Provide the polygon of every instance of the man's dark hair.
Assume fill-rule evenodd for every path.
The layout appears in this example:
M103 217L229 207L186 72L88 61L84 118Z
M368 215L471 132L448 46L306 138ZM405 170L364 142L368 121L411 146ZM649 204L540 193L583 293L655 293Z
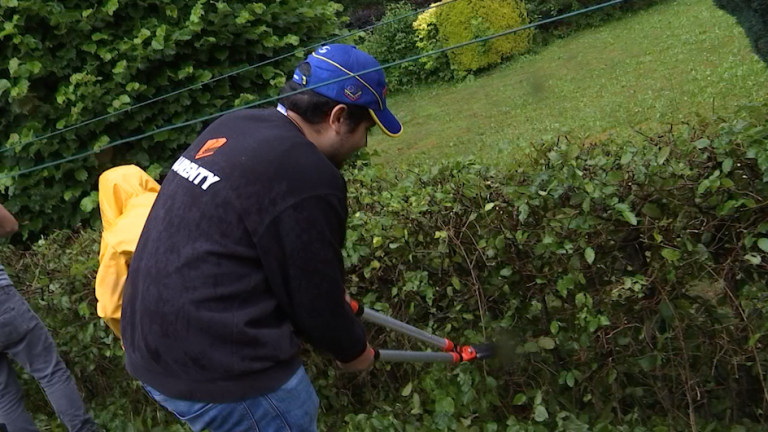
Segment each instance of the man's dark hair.
M333 109L340 103L317 93L311 90L307 90L300 93L280 98L280 101L287 109L294 112L300 116L309 124L316 125L326 121ZM350 129L355 130L364 122L373 120L367 108L358 105L344 104L348 108L345 115L345 120L349 122ZM300 90L305 87L291 79L285 85L281 91L281 95ZM306 62L299 65L299 70L304 76L309 77L311 73L311 65Z

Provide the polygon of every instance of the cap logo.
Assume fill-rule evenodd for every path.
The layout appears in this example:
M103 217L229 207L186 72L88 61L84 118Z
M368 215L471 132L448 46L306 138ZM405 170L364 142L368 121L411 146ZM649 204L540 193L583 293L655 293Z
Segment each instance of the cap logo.
M307 80L306 76L298 74L299 73L294 73L293 76L293 81L305 86L307 85Z
M349 100L354 102L361 98L362 92L360 88L352 84L350 84L345 87L344 93L345 95Z
M318 51L319 53L323 54L330 50L331 48L327 46L324 46L318 49Z

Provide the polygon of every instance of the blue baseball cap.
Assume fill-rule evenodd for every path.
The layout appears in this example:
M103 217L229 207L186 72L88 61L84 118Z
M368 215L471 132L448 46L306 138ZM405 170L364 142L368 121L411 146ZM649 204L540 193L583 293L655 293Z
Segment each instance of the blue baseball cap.
M326 82L349 76L349 78L311 89L315 92L340 103L367 107L374 120L384 133L391 137L398 137L402 132L403 126L386 106L387 85L384 72L380 69L357 76L350 76L363 71L381 67L379 63L370 55L352 45L340 44L329 44L321 47L307 57L306 61L311 65L311 76L304 76L297 67L292 80L306 87L313 87Z

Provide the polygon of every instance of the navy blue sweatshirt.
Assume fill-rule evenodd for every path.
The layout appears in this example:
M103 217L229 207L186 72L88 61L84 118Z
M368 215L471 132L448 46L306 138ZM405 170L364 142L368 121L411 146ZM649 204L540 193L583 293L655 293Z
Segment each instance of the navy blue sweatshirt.
M298 335L314 347L327 352L343 363L361 356L367 347L364 329L344 299L344 272L342 256L347 215L345 182L338 169L310 142L290 119L276 110L242 110L225 116L210 125L174 164L162 187L149 216L130 265L123 300L121 326L126 353L126 368L132 376L169 397L212 403L226 403L266 394L282 386L300 367Z

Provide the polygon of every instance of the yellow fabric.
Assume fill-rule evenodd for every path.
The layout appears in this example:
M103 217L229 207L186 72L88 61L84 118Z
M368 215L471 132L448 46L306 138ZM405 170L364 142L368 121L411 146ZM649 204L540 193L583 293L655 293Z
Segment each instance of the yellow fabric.
M133 164L114 168L103 173L99 180L99 201L103 227L100 252L100 264L95 283L95 293L97 300L97 313L117 335L121 339L120 324L123 290L131 260L148 215L161 186L142 170Z

